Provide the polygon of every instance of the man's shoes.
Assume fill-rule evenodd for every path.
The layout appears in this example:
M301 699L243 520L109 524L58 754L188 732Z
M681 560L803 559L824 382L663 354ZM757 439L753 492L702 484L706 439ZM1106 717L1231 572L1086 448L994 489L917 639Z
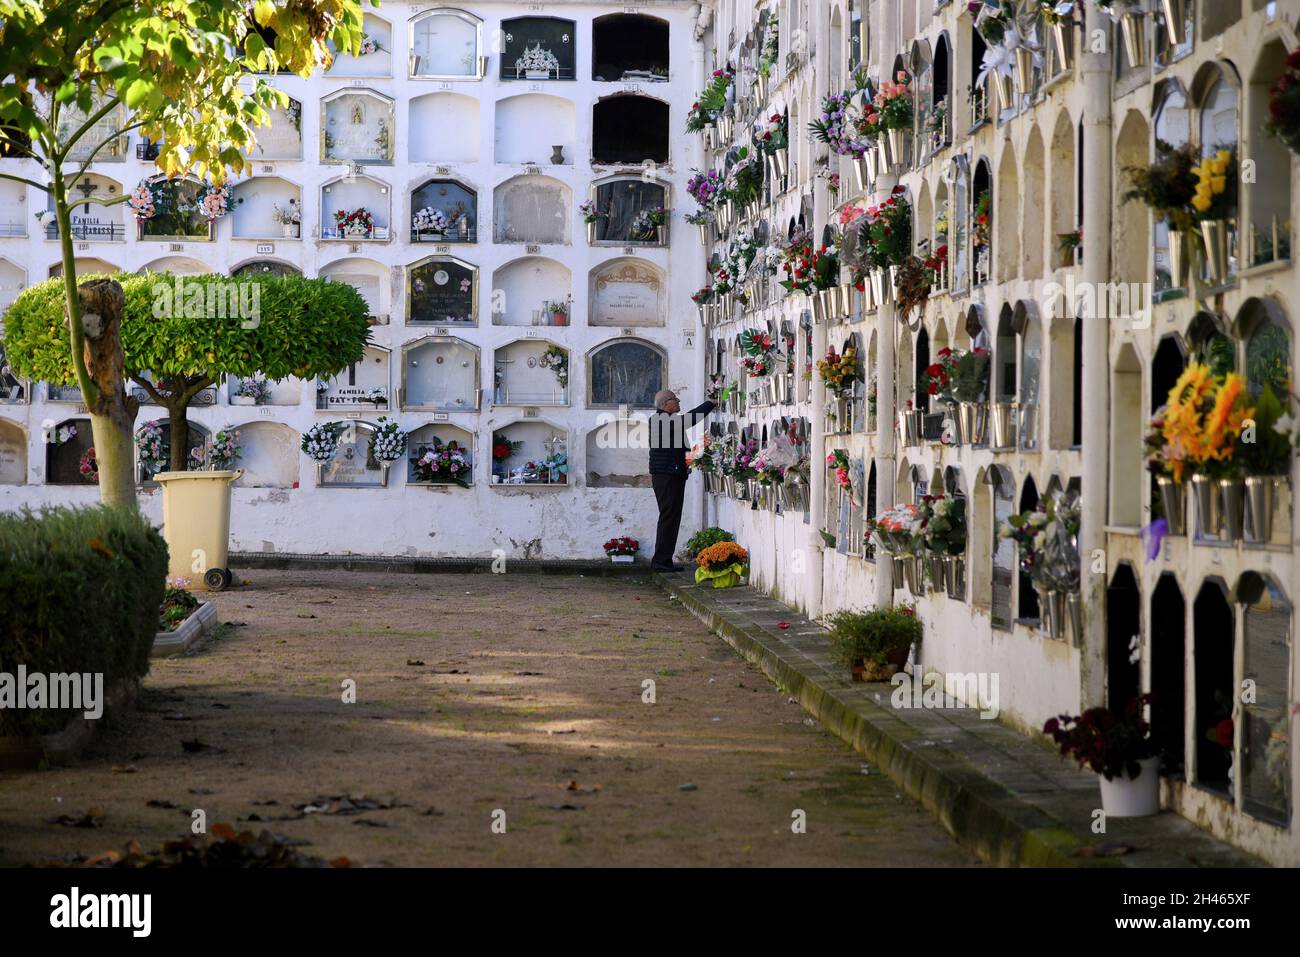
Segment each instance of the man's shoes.
M669 565L652 565L651 570L664 573L672 573L685 571L684 566L674 564Z

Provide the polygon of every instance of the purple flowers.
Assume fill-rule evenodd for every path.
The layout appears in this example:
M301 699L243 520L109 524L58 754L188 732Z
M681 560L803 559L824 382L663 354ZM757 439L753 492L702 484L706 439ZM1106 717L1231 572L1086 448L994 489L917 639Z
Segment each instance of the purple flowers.
M711 209L717 203L723 184L721 175L715 170L709 170L705 172L698 172L688 181L687 190L700 206L706 209Z

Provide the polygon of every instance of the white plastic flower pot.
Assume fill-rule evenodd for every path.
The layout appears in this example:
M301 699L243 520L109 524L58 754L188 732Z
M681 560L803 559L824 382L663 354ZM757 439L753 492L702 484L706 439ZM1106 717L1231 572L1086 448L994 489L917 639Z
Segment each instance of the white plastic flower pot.
M1108 817L1138 817L1156 815L1159 811L1159 757L1153 757L1139 760L1140 772L1136 778L1130 778L1125 774L1108 781L1104 775L1099 775L1103 810Z

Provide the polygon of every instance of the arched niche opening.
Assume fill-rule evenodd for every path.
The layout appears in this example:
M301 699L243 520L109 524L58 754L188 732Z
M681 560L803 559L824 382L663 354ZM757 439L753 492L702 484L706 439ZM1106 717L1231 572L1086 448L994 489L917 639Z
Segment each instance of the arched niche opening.
M971 224L973 267L973 283L980 286L992 279L994 215L994 199L991 171L987 159L981 159L975 166L971 192L972 209L970 218Z
M1250 264L1258 265L1291 259L1292 233L1290 211L1292 207L1292 155L1284 144L1275 137L1254 135L1250 144L1251 158L1255 164L1254 182L1246 185ZM1248 93L1246 129L1261 130L1271 116L1269 106L1272 89L1286 68L1287 51L1281 40L1275 38L1263 46L1252 71Z
M455 179L428 179L411 193L411 242L458 243L477 243L478 216L476 190Z
M339 375L329 379L317 380L316 409L322 411L351 410L370 411L387 411L390 407L390 351L380 346L369 345L365 349L362 359L349 365Z
M24 267L4 257L0 257L0 321L8 307L26 287L27 281L27 272ZM108 267L112 272L115 267Z
M336 260L319 268L319 276L335 282L343 282L353 286L361 295L369 307L371 320L380 324L388 323L390 317L393 279L389 267L373 260L355 257Z
M985 479L991 489L992 513L991 570L991 580L989 588L990 616L993 628L1010 632L1014 615L1012 611L1013 585L1017 577L1018 557L1015 545L1011 540L1000 536L999 530L1007 524L1011 515L1015 513L1015 481L1009 470L1002 466L991 466L986 474Z
M1024 155L1024 195L1039 198L1034 202L1024 202L1021 207L1021 262L1020 275L1027 277L1036 277L1044 274L1044 235L1045 225L1044 210L1045 204L1041 199L1046 196L1046 169L1044 145L1037 125L1031 127Z
M1234 744L1235 654L1236 619L1223 580L1211 577L1202 584L1193 606L1193 632L1195 784L1231 798Z
M457 93L439 92L413 97L408 104L408 159L415 163L478 163L480 154L479 131L480 115L479 102L476 98ZM447 130L456 130L456 136L447 136Z
M1016 305L1013 314L1013 325L1019 337L1020 353L1020 386L1019 393L1020 411L1019 440L1021 449L1036 450L1039 444L1040 401L1043 355L1042 323L1039 318L1036 304L1031 300L1020 300Z
M471 325L477 322L478 298L478 266L452 256L433 256L413 263L407 270L406 304L407 308L406 321L408 325Z
M26 485L28 456L27 436L22 427L16 423L0 419L0 485ZM3 388L3 373L0 371L0 388ZM5 401L0 397L0 404Z
M1151 259L1150 211L1138 201L1123 202L1124 189L1116 189L1113 201L1112 261L1116 281L1124 283L1146 283ZM1131 109L1125 117L1116 142L1116 168L1121 170L1148 165L1150 128L1140 111Z
M1134 654L1142 633L1141 613L1142 605L1140 588L1130 563L1121 562L1107 586L1106 611L1106 689L1108 706L1114 714L1123 714L1130 703L1139 696L1141 687L1141 664Z
M370 241L387 241L390 235L391 193L388 184L366 175L340 177L321 185L321 209L320 232L322 240L334 240L352 243Z
M231 273L232 278L267 276L301 276L301 270L293 264L273 259L253 259L244 262L232 268Z
M546 244L567 244L569 240L569 220L572 204L572 194L568 185L556 179L534 175L525 175L507 180L495 188L493 205L494 225L494 241L499 243Z
M1050 209L1051 222L1050 237L1057 251L1055 267L1073 266L1078 259L1078 248L1071 251L1064 250L1060 243L1062 237L1078 230L1078 217L1076 187L1076 133L1074 124L1067 109L1063 108L1058 112L1052 140L1051 169Z
M668 357L660 347L647 341L633 338L620 338L600 344L587 354L587 407L592 408L612 408L653 409L655 393L664 388L668 373Z
M1244 682L1250 682L1254 694L1243 696L1240 773L1234 776L1239 781L1245 810L1252 816L1285 828L1291 817L1291 754L1289 729L1292 723L1288 673L1291 662L1291 635L1293 628L1293 607L1281 585L1272 575L1249 571L1242 574L1234 590L1234 599L1243 606Z
M46 435L45 483L54 485L97 486L97 475L88 468L93 459L90 455L94 445L91 420L87 417L66 419L58 422Z
M468 488L473 485L475 454L473 433L443 421L423 425L409 432L406 481L408 485L455 488Z
M541 339L515 340L496 349L493 356L494 376L494 405L525 406L563 406L569 404L569 387L570 365L569 350L557 343Z
M333 61L325 72L331 77L391 77L393 73L394 35L392 24L382 17L366 11L363 16L361 49L357 55L346 52L341 53L332 41L327 42L334 57Z
M1135 529L1142 524L1141 515L1144 462L1143 436L1145 431L1142 417L1143 399L1143 383L1142 364L1135 347L1126 342L1120 349L1112 370L1110 404L1110 424L1112 443L1110 462L1110 525Z
M141 483L155 483L154 476L159 472L168 470L171 444L171 423L165 417L144 422L138 425L135 432L136 442L135 460L137 481ZM197 468L210 434L208 429L199 423L191 421L187 423L185 459L188 468ZM140 443L142 435L147 429L155 429L161 434L162 461L146 461L140 454Z
M142 239L164 239L176 241L211 241L214 237L215 221L210 221L200 211L200 203L208 188L207 184L189 178L168 179L159 175L142 181L141 185L150 191L154 213L149 219L137 222L137 238Z
M1274 397L1285 404L1286 395L1293 387L1292 347L1290 327L1278 301L1272 298L1252 298L1241 306L1233 327L1245 341L1244 352L1244 372L1251 395L1257 399L1266 387L1273 392Z
M1018 367L1017 342L1013 320L1014 313L1010 303L1004 303L999 312L993 353L992 372L993 387L991 391L992 400L999 403L1009 403L1016 401L1018 385Z
M138 273L164 273L172 275L189 276L207 275L214 272L209 264L195 258L179 256L167 256L152 261L141 267ZM78 269L78 276L81 277L81 273Z
M533 419L515 421L494 431L492 439L493 473L493 488L501 488L516 485L536 485L561 486L569 484L569 466L568 457L569 437L567 429L546 420Z
M240 455L236 466L245 473L234 483L237 487L258 488L295 488L299 482L300 452L300 434L291 427L283 423L264 421L251 421L237 427Z
M668 308L666 279L661 269L648 261L627 257L607 261L594 268L590 274L588 296L590 307L588 322L590 326L608 326L629 328L666 325Z
M574 164L577 147L576 108L572 100L557 96L538 93L526 93L499 100L496 105L494 125L494 155L496 164L553 165L570 165Z
M1023 568L1019 568L1017 578L1017 619L1022 622L1037 623L1040 617L1040 610L1038 594L1029 575ZM1018 510L1021 514L1035 510L1039 507L1039 495L1033 475L1026 475L1022 484Z
M1186 640L1186 604L1176 576L1171 572L1162 573L1151 596L1149 665L1151 694L1153 698L1150 710L1151 737L1157 744L1162 755L1162 768L1167 774L1181 773L1185 763Z
M1014 147L1009 143L1003 150L998 172L997 207L993 233L996 252L997 278L1003 282L1015 279L1019 273L1021 261L1020 239L1021 201Z
M634 416L621 415L617 418L603 418L597 427L588 432L586 440L586 485L592 488L649 488L651 484L650 476L646 473L646 452L649 442L649 430L647 417L638 414Z
M283 160L299 160L303 159L302 120L302 103L298 100L289 96L287 105L283 107L275 106L268 110L269 125L254 128L255 146L247 155L255 162Z
M321 98L320 161L325 162L361 164L387 164L392 162L396 129L394 101L389 97L370 89L347 88Z
M409 66L410 76L414 78L449 79L480 79L485 75L486 63L482 40L482 20L463 10L439 7L415 15L410 19Z
M231 213L233 237L245 239L296 239L300 237L302 208L300 186L281 178L272 176L259 176L235 185L232 194L237 203Z
M86 174L68 188L70 231L75 242L120 242L126 239L126 228L124 224L123 204L103 205L100 201L119 201L122 194L122 184L115 180L98 174ZM5 187L26 188L9 181L0 181L0 235L26 236L26 221L21 223L21 232L5 230ZM48 200L40 232L46 240L59 238L58 224L55 219L52 195ZM25 201L17 204L25 209Z
M669 25L665 20L640 14L610 14L595 18L593 22L592 80L608 82L668 82L670 64Z
M494 325L519 326L556 325L556 319L560 317L553 307L561 303L571 312L572 275L567 266L556 260L538 256L517 259L502 266L494 272L492 279L493 298L492 305L492 321ZM564 324L570 323L571 317L567 311L562 317Z
M501 46L499 79L504 80L525 80L532 81L576 79L576 26L574 21L556 17L538 16L508 18L501 22Z
M92 257L80 257L74 260L74 269L78 282L83 282L88 277L94 275L110 275L120 272L120 267L100 258ZM55 278L63 275L63 262L55 262L49 267L48 274L50 278Z
M632 243L658 244L657 230L648 217L649 212L656 209L665 210L669 207L667 186L661 183L634 177L618 177L593 183L592 196L596 208L602 215L594 224L594 242L620 246Z
M669 105L664 101L641 95L628 93L609 96L595 102L592 113L592 139L591 162L595 164L641 164L647 160L657 163L668 163L670 154Z
M377 429L374 423L350 420L343 423L338 439L338 449L333 459L326 463L317 463L317 485L321 487L360 488L383 488L387 485L388 469L372 454L371 445Z
M402 348L402 408L408 410L453 412L474 412L480 408L481 387L480 354L478 346L456 337L432 336L406 343Z

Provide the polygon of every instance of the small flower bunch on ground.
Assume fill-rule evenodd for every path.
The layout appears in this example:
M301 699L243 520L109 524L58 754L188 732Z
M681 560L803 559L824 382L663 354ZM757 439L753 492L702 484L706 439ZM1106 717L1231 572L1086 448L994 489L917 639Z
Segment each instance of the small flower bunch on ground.
M1158 751L1150 736L1150 725L1142 718L1143 710L1153 699L1149 694L1132 699L1121 717L1102 707L1088 709L1078 716L1061 715L1045 722L1043 733L1052 737L1062 755L1074 758L1081 768L1085 766L1109 780L1119 777L1137 778L1141 771L1140 761L1157 755Z
M301 446L303 452L314 461L322 464L330 462L337 454L342 424L337 422L316 423L302 435Z
M695 577L697 584L710 579L714 588L729 587L739 583L748 570L748 552L734 541L721 541L703 548L696 556L697 567Z
M687 542L684 551L693 558L706 548L720 542L734 542L734 535L716 526L712 526L695 533Z
M158 630L166 632L173 631L199 606L200 602L189 590L191 583L184 578L167 576L164 597L159 607L159 617Z
M370 438L369 449L370 456L381 463L391 463L403 457L407 448L408 433L400 429L398 423L381 416Z
M606 556L616 556L635 555L640 547L637 539L626 536L609 539L603 546Z

